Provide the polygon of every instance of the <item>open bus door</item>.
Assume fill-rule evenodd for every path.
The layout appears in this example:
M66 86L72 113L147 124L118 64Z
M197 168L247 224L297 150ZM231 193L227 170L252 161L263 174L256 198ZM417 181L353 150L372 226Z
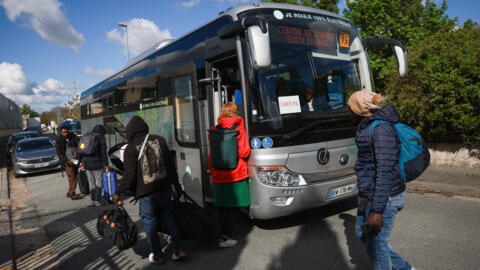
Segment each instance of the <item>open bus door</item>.
M237 56L232 54L222 58L209 61L206 64L206 78L200 80L199 82L205 85L208 105L208 115L205 120L206 124L206 130L218 124L218 119L222 106L228 102L235 102L238 106L240 117L244 115L242 103L241 84L241 79ZM208 145L205 156L207 157L205 174L204 177L204 195L207 202L213 202L212 185L210 172L208 166L208 159L209 145Z

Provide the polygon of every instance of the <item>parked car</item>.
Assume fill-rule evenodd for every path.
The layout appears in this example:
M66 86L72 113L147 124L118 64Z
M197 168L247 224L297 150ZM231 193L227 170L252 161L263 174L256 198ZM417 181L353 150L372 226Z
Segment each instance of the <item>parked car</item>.
M12 151L11 155L12 165L15 177L26 174L45 171L49 170L60 169L60 161L56 153L55 143L49 137L37 137L35 138L31 138L20 140Z
M40 137L40 135L38 132L34 131L26 131L24 132L16 133L10 136L7 145L7 150L11 153L14 149L19 141L23 139L31 138Z

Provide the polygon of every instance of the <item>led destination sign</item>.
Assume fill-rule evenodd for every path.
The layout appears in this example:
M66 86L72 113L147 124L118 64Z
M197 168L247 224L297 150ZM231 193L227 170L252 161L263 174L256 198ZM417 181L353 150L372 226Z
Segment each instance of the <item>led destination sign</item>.
M319 31L296 27L292 27L279 25L275 27L276 32L281 36L283 36L287 43L292 44L296 44L312 46L321 47L336 47L336 38L335 33Z

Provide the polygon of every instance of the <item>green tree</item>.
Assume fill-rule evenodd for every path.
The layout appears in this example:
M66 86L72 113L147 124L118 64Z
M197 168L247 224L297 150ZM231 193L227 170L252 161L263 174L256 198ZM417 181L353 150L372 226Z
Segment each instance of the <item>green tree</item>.
M464 22L464 27L469 28L479 27L478 23L476 22L474 22L470 19L468 19L468 20Z
M409 52L409 74L401 79L396 71L396 64L394 60L390 61L387 69L385 93L390 103L394 104L401 114L402 121L416 128L428 142L457 142L480 146L480 42L480 28L464 27L455 31L439 32L435 34L417 42L416 46L411 48Z
M407 47L407 51L419 41L439 31L449 31L453 29L457 18L451 19L445 14L447 7L446 0L444 0L441 6L437 7L436 3L432 0L357 0L355 1L347 0L347 7L344 11L345 17L349 19L358 27L363 38L374 38L372 37L392 38L400 41ZM384 78L385 78L387 63L392 55L391 48L386 47L372 48L369 51L370 62L376 86L382 89L386 86Z
M277 3L296 4L311 7L330 11L338 14L339 12L338 4L339 0L263 0L263 2L273 2Z
M37 112L33 111L29 105L25 104L22 106L22 110L21 114L23 115L27 115L28 113L29 117L37 117L40 115Z

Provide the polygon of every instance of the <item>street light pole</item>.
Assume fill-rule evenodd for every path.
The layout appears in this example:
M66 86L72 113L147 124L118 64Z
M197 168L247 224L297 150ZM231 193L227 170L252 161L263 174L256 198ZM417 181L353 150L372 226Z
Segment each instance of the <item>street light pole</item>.
M71 81L74 83L75 97L77 96L77 81L75 80Z
M127 58L127 63L129 60L129 54L128 39L128 25L125 23L119 23L118 25L125 28L126 38L126 42Z

